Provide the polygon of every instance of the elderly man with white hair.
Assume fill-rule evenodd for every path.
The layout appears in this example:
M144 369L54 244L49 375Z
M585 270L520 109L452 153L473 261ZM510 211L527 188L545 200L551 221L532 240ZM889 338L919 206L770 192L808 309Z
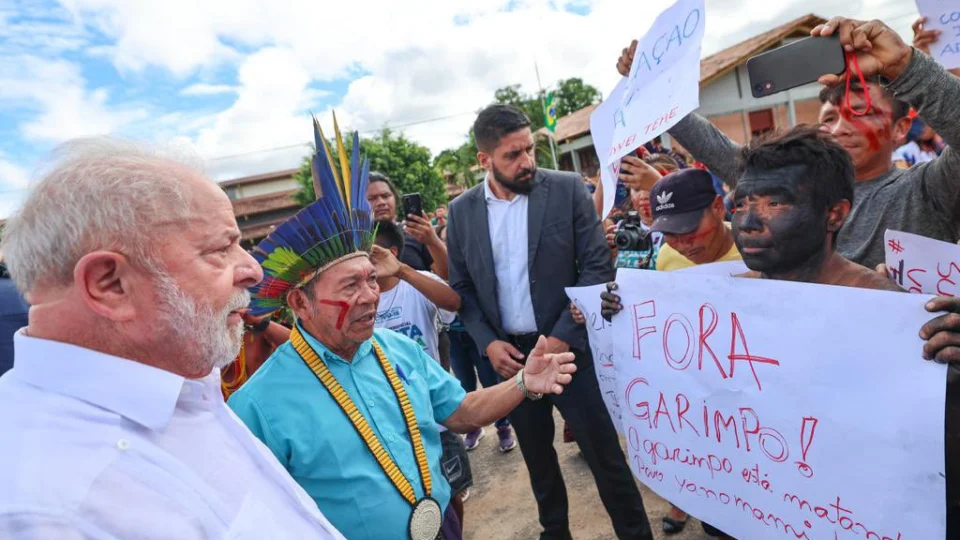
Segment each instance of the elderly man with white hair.
M29 325L15 335L15 365L0 381L0 539L73 539L342 538L307 495L225 405L220 390L219 369L233 360L239 349L250 288L262 279L261 267L239 245L240 234L228 199L219 187L190 165L125 142L98 138L68 145L5 227L2 249L12 277L31 305Z

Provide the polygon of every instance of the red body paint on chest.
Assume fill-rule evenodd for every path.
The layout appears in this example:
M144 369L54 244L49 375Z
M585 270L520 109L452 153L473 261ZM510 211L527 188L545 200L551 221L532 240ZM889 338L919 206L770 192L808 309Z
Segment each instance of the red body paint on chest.
M324 305L328 305L340 308L340 313L337 319L335 330L341 330L343 326L346 317L349 311L350 305L343 301L324 300L322 299L318 302Z

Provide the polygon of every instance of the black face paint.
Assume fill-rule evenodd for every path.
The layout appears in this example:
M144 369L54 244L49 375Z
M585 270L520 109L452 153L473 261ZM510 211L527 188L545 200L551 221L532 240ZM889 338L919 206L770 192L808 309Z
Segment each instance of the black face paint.
M735 243L749 269L766 274L780 274L797 271L812 261L822 260L816 256L824 253L827 236L827 209L818 206L812 195L812 183L805 165L795 165L771 171L748 168L737 184L734 197L736 208L732 221Z
M514 193L523 195L528 194L533 190L533 178L536 172L536 168L530 169L521 169L512 180L508 178L494 165L492 167L492 173L495 180L506 188Z

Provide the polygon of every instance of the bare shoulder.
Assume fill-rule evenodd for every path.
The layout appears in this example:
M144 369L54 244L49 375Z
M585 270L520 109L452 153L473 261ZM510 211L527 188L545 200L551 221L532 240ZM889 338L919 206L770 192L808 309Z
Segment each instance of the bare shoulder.
M892 280L886 276L875 271L851 262L843 277L842 282L837 284L844 286L868 289L901 292L906 292Z

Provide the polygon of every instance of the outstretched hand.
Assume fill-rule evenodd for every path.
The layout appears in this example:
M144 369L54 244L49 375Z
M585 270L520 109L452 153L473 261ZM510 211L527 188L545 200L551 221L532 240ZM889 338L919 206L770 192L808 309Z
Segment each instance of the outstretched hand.
M913 50L897 33L881 21L862 21L840 17L835 17L826 23L817 26L811 31L811 35L825 37L837 34L845 51L854 53L861 72L866 79L880 74L889 80L894 80L905 71L912 58ZM819 83L828 86L836 86L845 81L848 76L856 76L848 71L841 75L827 74L820 77Z
M577 368L574 362L574 354L569 352L551 354L547 352L547 339L541 335L536 346L531 352L523 369L523 377L524 383L528 390L535 393L550 394L561 394L564 386L571 382L573 374Z
M609 322L611 321L613 316L622 311L621 298L613 292L618 290L618 286L616 282L611 282L606 284L606 291L600 293L601 301L601 316Z
M934 30L926 29L924 25L927 21L927 17L920 17L912 24L912 28L914 35L913 42L913 46L917 49L926 54L930 55L930 45L938 41L941 34L941 30Z
M373 245L370 257L371 262L374 266L377 272L377 276L381 278L391 277L396 275L400 272L401 264L398 259L394 256L392 252L378 245Z
M633 40L627 48L624 48L618 61L617 66L618 73L624 77L628 77L633 61L635 52L638 44L638 40Z
M928 360L933 360L939 363L960 363L960 298L945 296L939 296L930 300L925 306L926 310L933 313L942 312L948 312L933 319L921 328L920 336L925 342L923 349L923 357Z

